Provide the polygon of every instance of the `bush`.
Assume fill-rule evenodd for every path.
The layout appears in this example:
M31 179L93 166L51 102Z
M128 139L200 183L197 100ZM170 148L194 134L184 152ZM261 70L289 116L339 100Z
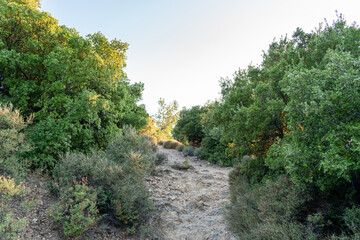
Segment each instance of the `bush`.
M212 163L217 163L222 166L232 166L233 164L233 160L226 152L226 148L220 141L221 130L214 128L209 134L209 136L204 137L201 146L200 158L208 161Z
M143 135L139 135L133 127L125 126L120 134L115 135L114 139L110 142L108 146L105 154L107 158L114 162L119 163L120 165L129 163L134 155L139 160L139 164L143 167L145 171L150 172L154 166L156 158L155 152L157 147L149 136Z
M185 171L189 169L191 169L194 167L189 163L188 159L185 159L183 163L182 164L178 162L176 162L172 165L170 166L174 169L181 170L185 170Z
M231 204L227 208L225 216L228 224L233 232L241 239L308 239L314 236L305 226L298 222L296 217L302 209L303 204L307 199L305 191L290 183L286 176L280 176L273 181L269 180L263 184L258 184L251 187L246 176L241 174L241 169L238 165L229 175Z
M158 145L161 146L163 146L164 141L158 141Z
M87 179L83 178L80 182L74 181L73 186L69 187L66 191L61 192L60 201L56 204L51 207L48 213L51 218L56 222L62 225L63 230L65 237L79 237L84 232L92 225L97 222L101 218L97 217L98 211L96 206L97 194L94 189L87 186Z
M196 149L195 150L194 154L197 158L202 159L203 159L202 156L203 153L201 152L203 151L202 147L200 147Z
M176 148L177 151L182 152L184 148L184 145L178 145Z
M24 174L29 164L19 156L30 150L30 144L27 143L25 136L25 134L21 132L30 122L31 124L32 117L30 117L26 120L22 118L18 110L13 109L12 104L0 104L0 171L4 174L11 174L14 176L19 176Z
M87 155L80 153L70 153L62 156L60 161L54 170L54 176L59 186L60 191L65 191L70 187L74 181L79 181L85 176L88 180L88 186L96 190L98 198L98 207L101 213L108 214L107 219L115 223L127 224L130 230L134 231L139 224L143 223L149 218L150 214L153 210L153 204L149 197L148 187L145 180L155 166L156 157L148 138L136 134L133 128L125 128L120 135L117 135L109 145L106 153L93 152Z
M194 156L194 154L195 150L193 146L186 146L184 147L182 152L185 157L190 156Z
M177 146L182 145L181 143L175 140L169 140L163 143L163 147L167 149L176 149Z
M155 163L155 165L159 165L168 160L168 158L167 154L163 153L157 153L156 155L157 159Z
M352 206L352 208L346 208L344 214L343 219L347 227L351 232L351 234L354 238L355 239L360 239L360 207L358 206Z
M25 188L22 183L16 184L14 179L9 177L0 176L0 230L0 239L19 239L19 235L23 230L26 226L28 222L26 218L18 218L14 216L14 211L19 209L24 210L23 206L25 203Z
M194 106L189 109L184 108L184 109L180 111L179 118L175 126L172 131L174 138L180 141L185 144L190 144L195 146L199 146L204 136L204 132L202 120L202 115L204 112L203 108L199 106Z

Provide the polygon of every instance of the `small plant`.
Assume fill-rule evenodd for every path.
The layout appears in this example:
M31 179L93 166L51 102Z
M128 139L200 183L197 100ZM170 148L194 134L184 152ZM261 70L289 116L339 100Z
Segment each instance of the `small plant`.
M180 145L176 147L176 150L180 152L182 152L184 148L184 145Z
M14 205L18 206L22 209L25 202L23 199L25 195L25 188L22 183L16 184L14 179L9 177L9 178L3 177L5 176L0 176L0 235L0 239L19 239L19 235L23 230L26 226L28 222L26 218L18 218L14 216Z
M80 182L74 181L73 186L69 188L65 191L61 193L60 197L60 201L52 207L49 211L49 215L53 220L53 221L61 224L63 228L64 234L67 237L78 237L82 235L89 227L95 223L101 218L97 216L98 210L96 206L97 195L95 191L87 185L87 179L83 178Z
M164 153L157 153L156 156L157 158L155 162L155 165L159 165L163 163L163 162L168 160L168 156Z
M182 164L178 162L176 162L172 165L170 166L174 169L181 170L187 170L193 168L192 164L191 166L190 164L187 158L186 158Z
M197 158L202 159L202 147L200 147L196 149L194 153L194 154Z
M182 150L184 156L186 157L189 156L194 156L194 154L195 150L193 146L186 146L185 148L184 146L183 152Z

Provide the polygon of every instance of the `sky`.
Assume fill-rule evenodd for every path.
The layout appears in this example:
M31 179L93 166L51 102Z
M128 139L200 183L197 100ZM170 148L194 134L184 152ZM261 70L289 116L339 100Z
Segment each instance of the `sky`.
M344 15L349 24L355 22L360 23L360 0L251 0L86 0L41 0L42 10L48 12L59 21L59 24L75 29L83 36L100 31L110 40L115 38L129 44L125 71L131 82L142 82L145 86L141 103L145 105L149 114L153 115L157 112L159 99L164 98L167 103L176 100L181 108L202 105L208 101L212 101L219 98L220 89L219 80L227 77L231 78L236 70L247 68L250 64L255 65L261 63L263 51L267 50L270 43L286 35L290 37L298 26L308 32L314 31L325 18L330 23L336 19L336 10Z

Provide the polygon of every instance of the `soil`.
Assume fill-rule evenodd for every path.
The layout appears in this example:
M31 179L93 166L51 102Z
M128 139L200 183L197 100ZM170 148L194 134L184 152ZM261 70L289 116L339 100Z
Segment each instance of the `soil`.
M158 229L163 235L163 239L203 240L207 239L212 240L231 240L236 239L226 227L223 217L223 212L225 205L229 202L228 179L228 174L231 168L225 168L211 164L206 161L199 160L195 157L185 157L179 151L159 147L158 152L168 154L168 161L157 167L153 175L149 180L150 189L158 212L160 216ZM171 167L175 165L183 164L186 158L192 167L186 170L178 170Z

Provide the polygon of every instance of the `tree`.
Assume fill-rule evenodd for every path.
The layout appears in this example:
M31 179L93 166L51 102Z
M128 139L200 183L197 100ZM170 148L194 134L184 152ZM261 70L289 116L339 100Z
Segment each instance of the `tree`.
M47 13L39 10L39 0L9 0L0 2L0 101L11 101L26 117L34 113L34 123L28 136L34 141L35 145L34 153L35 165L49 168L53 167L60 152L72 150L88 151L92 148L104 148L113 134L126 124L132 125L138 129L142 128L146 123L147 114L144 107L136 103L140 100L144 84L139 83L131 84L123 70L125 66L126 52L129 44L116 40L108 41L102 33L96 33L83 38L73 29L58 25L57 21Z
M201 123L203 111L200 106L195 106L189 109L184 108L184 109L180 111L179 118L172 132L174 137L178 140L184 143L189 143L195 146L199 146L204 136L202 121Z
M289 72L282 82L284 92L288 95L290 100L285 109L286 113L287 123L291 131L277 144L271 147L266 163L274 169L284 168L294 182L304 184L311 183L323 189L331 189L347 182L354 181L357 177L360 168L358 161L360 154L360 125L359 121L360 111L360 70L359 58L355 58L348 52L333 50L327 53L323 60L324 68L315 68L311 69L299 68Z
M178 108L178 104L175 100L171 103L170 104L166 104L165 99L161 98L160 98L159 102L158 100L159 108L157 114L155 115L155 119L157 127L164 133L167 138L167 139L171 139L171 131L177 120L179 115Z

